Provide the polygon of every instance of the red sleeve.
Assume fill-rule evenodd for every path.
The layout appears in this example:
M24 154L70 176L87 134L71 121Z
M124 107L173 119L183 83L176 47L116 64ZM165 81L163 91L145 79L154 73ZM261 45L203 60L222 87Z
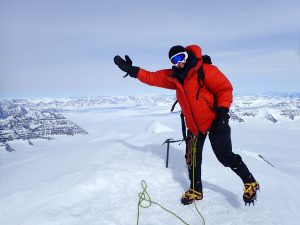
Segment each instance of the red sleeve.
M140 68L137 77L140 81L149 85L154 86L170 89L176 89L176 87L175 83L168 79L167 80L167 76L171 74L173 70L169 69L161 70L154 72L150 72Z
M203 66L204 74L205 74L204 78L204 82L207 87L217 96L217 107L225 107L229 109L232 102L232 94L233 88L230 82L224 74L215 66L208 64L204 64Z

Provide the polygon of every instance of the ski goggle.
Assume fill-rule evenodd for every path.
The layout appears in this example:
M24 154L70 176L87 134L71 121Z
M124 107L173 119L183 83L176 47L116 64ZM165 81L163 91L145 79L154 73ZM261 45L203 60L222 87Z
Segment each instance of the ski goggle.
M173 65L175 66L179 65L177 64L181 62L186 62L186 61L188 57L188 56L187 52L182 52L178 53L171 57L170 60Z

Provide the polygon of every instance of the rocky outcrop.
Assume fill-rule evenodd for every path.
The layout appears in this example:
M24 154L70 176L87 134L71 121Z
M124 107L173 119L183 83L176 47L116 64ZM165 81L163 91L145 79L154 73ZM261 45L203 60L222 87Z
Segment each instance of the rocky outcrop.
M87 132L73 122L65 118L62 114L53 112L54 111L43 109L39 109L31 106L25 105L19 105L13 102L6 101L4 104L0 101L0 140L5 146L8 151L14 150L9 146L7 142L19 139L28 140L28 143L31 144L30 140L39 138L51 140L56 135L66 135L87 134Z

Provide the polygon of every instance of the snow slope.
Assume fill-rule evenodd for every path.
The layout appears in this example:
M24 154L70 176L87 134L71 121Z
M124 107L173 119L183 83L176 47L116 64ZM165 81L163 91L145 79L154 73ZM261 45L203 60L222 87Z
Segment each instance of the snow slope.
M184 156L184 145L172 144L170 150L169 169L165 168L166 146L161 144L168 138L181 139L180 114L169 114L169 106L142 107L106 108L81 112L72 111L63 115L90 133L83 136L58 136L54 141L32 140L33 146L20 140L9 143L17 151L10 153L0 149L0 225L93 225L136 224L138 193L142 190L140 183L142 179L147 180L149 193L153 199L176 213L191 224L201 224L193 207L180 205L180 197L188 187L188 182ZM258 119L245 123L231 123L234 152L241 155L261 186L255 206L245 207L242 198L242 182L231 170L222 166L217 160L212 151L208 139L205 145L203 160L203 174L204 200L196 204L206 220L206 224L239 225L243 224L288 225L299 224L300 198L298 193L300 184L300 170L299 166L300 152L299 145L300 123L299 119L289 122L272 124ZM156 206L152 206L148 209L141 209L140 225L182 224L179 220ZM259 154L272 163L274 168L260 158Z

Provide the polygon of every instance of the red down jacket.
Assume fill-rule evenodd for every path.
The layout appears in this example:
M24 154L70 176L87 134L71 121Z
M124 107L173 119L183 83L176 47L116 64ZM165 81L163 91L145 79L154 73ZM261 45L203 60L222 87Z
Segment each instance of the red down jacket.
M176 89L176 96L186 120L186 126L193 134L206 133L210 128L212 123L216 116L213 110L214 100L213 92L217 98L217 107L224 107L229 108L232 102L232 85L222 72L215 66L210 64L202 64L202 49L196 45L191 45L184 48L187 49L185 50L192 52L198 60L197 65L189 70L182 86L176 78L171 76L172 72L172 69L165 69L154 72L150 72L141 68L138 73L137 78L142 82L152 86L156 86L169 89ZM197 79L198 77L198 71L201 65L202 65L205 76L204 77L204 85L200 88L199 97L196 99L197 92L199 84Z

